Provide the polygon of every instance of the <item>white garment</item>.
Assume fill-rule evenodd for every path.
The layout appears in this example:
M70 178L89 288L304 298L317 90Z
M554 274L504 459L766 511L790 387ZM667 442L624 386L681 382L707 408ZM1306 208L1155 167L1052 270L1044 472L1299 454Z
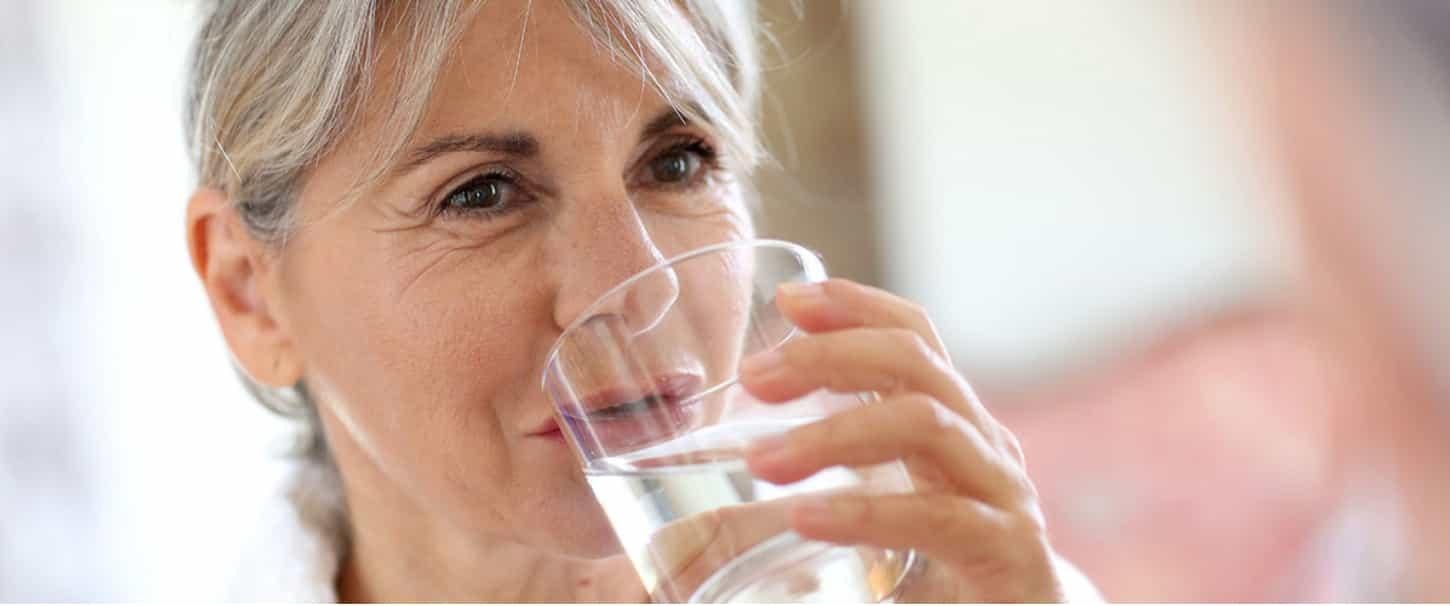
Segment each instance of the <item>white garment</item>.
M289 473L279 495L262 514L262 527L254 533L227 592L226 599L231 602L291 602L330 603L337 602L335 583L347 547L346 516L340 481L335 470L328 465L300 461ZM1070 603L1099 603L1102 598L1091 582L1073 565L1061 557L1055 557L1054 562Z
M331 465L299 460L289 472L276 498L269 500L261 514L261 525L251 536L224 598L231 602L291 602L330 603L337 602L335 583L347 545L345 509L340 480Z

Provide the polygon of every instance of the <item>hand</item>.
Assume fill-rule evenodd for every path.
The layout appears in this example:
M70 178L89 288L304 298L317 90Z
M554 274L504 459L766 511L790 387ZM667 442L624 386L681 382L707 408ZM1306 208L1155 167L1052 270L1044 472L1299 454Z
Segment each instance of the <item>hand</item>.
M753 474L771 483L791 483L833 466L864 466L902 459L912 477L916 493L888 495L830 495L794 503L788 509L789 524L804 537L841 544L865 544L888 549L912 549L932 560L925 574L910 581L897 600L1050 602L1064 600L1064 585L1047 538L1035 488L1028 479L1019 442L988 413L953 366L930 320L919 306L884 291L836 278L822 283L782 286L776 302L786 316L807 334L746 360L741 370L742 385L763 402L786 402L819 389L843 393L876 392L882 402L847 410L753 446L746 459Z

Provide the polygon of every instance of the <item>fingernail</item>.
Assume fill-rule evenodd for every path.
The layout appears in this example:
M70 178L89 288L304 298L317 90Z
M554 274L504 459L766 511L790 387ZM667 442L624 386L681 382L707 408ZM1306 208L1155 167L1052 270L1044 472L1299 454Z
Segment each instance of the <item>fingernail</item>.
M781 368L784 361L784 355L778 350L772 350L751 355L741 362L741 375L753 378L762 378Z
M759 438L751 442L747 452L747 457L752 458L771 458L777 456L784 451L787 441L785 434L776 434Z
M803 282L790 282L779 285L780 293L788 298L795 299L808 304L819 304L827 302L829 298L820 282L807 283Z

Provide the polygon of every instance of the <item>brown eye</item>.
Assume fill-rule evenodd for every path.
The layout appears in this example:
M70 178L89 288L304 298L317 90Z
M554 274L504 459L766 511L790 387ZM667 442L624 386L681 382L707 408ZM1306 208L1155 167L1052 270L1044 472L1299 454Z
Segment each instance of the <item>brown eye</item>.
M530 201L529 197L508 173L491 173L478 176L448 193L439 203L439 211L446 215L467 214L480 215L487 218L508 213L517 210Z
M650 168L653 180L659 183L678 183L690 181L698 171L701 165L701 160L698 153L688 149L677 148L659 156L652 162Z
M487 177L473 180L450 193L444 203L450 210L479 210L497 208L503 204L505 193L504 185L495 179Z

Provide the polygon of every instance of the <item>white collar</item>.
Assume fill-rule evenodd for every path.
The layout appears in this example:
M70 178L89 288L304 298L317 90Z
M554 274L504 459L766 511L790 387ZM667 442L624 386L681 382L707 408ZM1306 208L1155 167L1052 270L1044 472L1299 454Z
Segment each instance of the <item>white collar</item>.
M226 592L226 600L236 602L294 602L333 603L338 601L335 584L347 543L346 513L340 480L331 464L298 458L295 466L289 470L276 498L269 499L261 513L259 526L247 541Z

